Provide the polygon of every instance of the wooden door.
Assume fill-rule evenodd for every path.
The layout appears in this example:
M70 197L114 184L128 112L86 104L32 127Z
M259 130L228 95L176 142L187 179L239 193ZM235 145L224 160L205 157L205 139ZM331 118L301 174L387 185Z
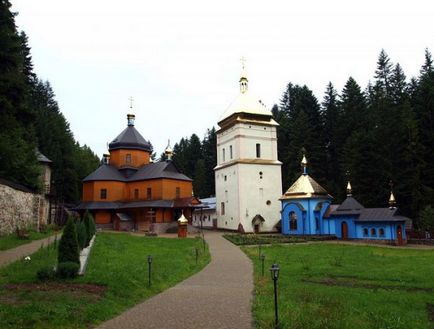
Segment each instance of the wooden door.
M213 220L213 229L216 230L217 228L217 220L215 217Z
M259 224L255 224L254 227L254 231L255 233L259 233Z
M346 222L344 222L346 221L342 222L341 226L342 232L342 240L348 240L348 226Z
M397 235L398 245L403 245L402 229L401 225L398 225L397 230Z

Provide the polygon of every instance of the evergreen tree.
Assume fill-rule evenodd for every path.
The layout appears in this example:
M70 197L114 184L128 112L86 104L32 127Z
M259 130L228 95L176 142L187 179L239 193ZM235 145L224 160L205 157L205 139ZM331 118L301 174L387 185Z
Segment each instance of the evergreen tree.
M11 5L8 0L0 0L0 7L0 120L0 176L33 188L40 188L39 175L40 171L35 152L35 145L32 126L33 118L33 113L27 103L28 93L28 87L26 83L26 68L26 51L23 47L23 39L18 35L15 24L14 15L10 10Z
M204 194L203 197L208 197L215 194L215 180L214 169L217 164L217 142L216 131L214 127L208 130L202 143L202 155L204 160L205 170Z
M58 256L58 263L71 262L75 263L80 264L79 255L79 248L77 238L76 226L72 217L69 217L66 225L63 231L63 233L59 243Z

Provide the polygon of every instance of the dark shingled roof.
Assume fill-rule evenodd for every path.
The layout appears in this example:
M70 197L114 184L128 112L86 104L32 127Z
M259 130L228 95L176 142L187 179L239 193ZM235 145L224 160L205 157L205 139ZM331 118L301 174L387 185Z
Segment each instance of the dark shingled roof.
M176 167L173 162L169 161L160 161L162 162L151 163L140 168L138 171L128 178L128 181L136 181L154 179L160 178L164 178L188 181L193 181L188 177L180 172Z
M125 182L138 181L162 178L173 179L187 181L192 181L189 177L179 172L173 162L169 161L160 161L162 162L151 163L140 167L135 173L128 177L124 176L116 167L104 164L103 164L92 173L82 180L83 182L90 181L120 181Z
M180 208L189 207L193 208L198 207L192 203L194 197L189 197L187 198L178 199L172 200L148 200L140 201L118 202L106 202L102 201L82 202L76 207L75 206L74 210L83 210L87 209L92 210L114 210L134 208Z
M397 210L399 209L395 208L364 208L361 212L359 218L355 220L358 221L362 221L366 222L375 221L405 221L409 219L409 218L402 216L400 216Z
M38 150L36 148L36 152L37 160L40 162L47 163L51 163L53 162L49 159L43 154Z
M134 149L147 151L152 153L152 147L150 142L146 141L140 133L131 125L124 129L109 145L109 151L123 148L124 149Z
M340 205L330 214L333 215L347 215L360 214L364 206L359 203L356 199L351 196L348 196L341 205Z
M114 167L109 165L103 164L92 173L83 179L83 182L90 181L99 181L97 180L105 181L109 180L110 181L126 181L126 178Z

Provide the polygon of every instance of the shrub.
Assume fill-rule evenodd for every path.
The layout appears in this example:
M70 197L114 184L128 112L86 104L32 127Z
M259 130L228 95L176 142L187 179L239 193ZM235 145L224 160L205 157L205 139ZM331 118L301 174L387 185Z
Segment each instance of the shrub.
M55 275L55 272L52 267L44 267L37 271L37 278L41 281L47 281L53 279Z
M79 258L79 248L77 239L76 226L74 222L72 217L69 217L66 225L63 231L63 233L59 243L58 256L58 263L69 262L73 262L78 264L80 263Z
M79 221L76 225L77 235L77 239L80 250L81 249L85 248L87 240L87 233L85 223L84 225L83 221Z
M59 263L57 269L57 273L56 273L59 278L67 279L70 278L75 278L78 274L79 268L79 264L78 264L74 262L61 262L63 263Z
M90 241L94 235L96 231L95 223L92 215L87 211L86 212L83 219L86 229L87 234L86 247L89 245Z

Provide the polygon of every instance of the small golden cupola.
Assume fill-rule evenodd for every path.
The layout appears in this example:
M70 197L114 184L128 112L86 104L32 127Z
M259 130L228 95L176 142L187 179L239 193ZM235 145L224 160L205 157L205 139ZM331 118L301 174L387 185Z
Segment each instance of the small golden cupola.
M167 160L171 161L173 156L173 150L170 144L170 138L168 141L168 144L165 150L165 154L167 158Z
M351 197L352 195L352 189L350 181L347 182L347 187L346 189L347 193L347 197Z
M396 200L394 196L393 191L391 191L389 199L389 205L390 209L395 209L396 207Z
M332 196L328 194L328 192L311 177L308 175L307 168L308 163L304 154L301 163L303 170L302 174L294 183L284 194L280 199L282 200L291 199L316 198L332 199Z

